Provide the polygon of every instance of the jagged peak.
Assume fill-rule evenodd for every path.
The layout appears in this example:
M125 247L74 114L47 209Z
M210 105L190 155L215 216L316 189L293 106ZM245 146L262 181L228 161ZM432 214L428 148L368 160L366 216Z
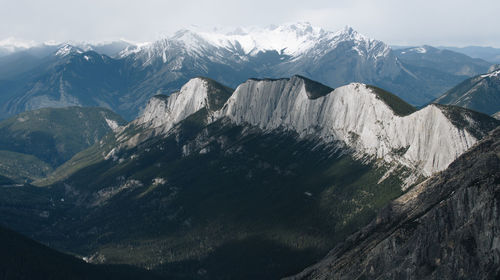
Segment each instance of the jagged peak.
M64 57L71 54L79 54L84 53L82 52L84 51L79 48L74 46L67 43L65 43L59 47L55 53L55 55L60 57Z
M164 95L157 95L151 98L141 116L135 122L135 124L145 125L150 128L162 127L163 131L167 131L177 123L185 119L185 118L203 108L207 109L209 113L213 112L220 109L231 95L234 90L209 78L203 77L196 77L191 79L183 85L179 91L175 92L168 96Z
M153 49L159 46L168 46L167 42L178 42L182 43L191 50L199 50L201 45L230 50L241 50L247 55L254 55L262 51L276 51L287 55L298 56L307 52L316 46L320 41L327 40L333 40L337 41L348 40L365 41L370 42L374 41L352 29L352 27L347 27L340 31L335 33L323 30L322 28L316 27L307 22L300 22L296 23L288 23L277 26L272 26L264 28L253 27L245 28L239 28L232 32L221 33L217 31L202 31L195 28L187 28L179 30L172 37L166 37L148 45L146 44L138 48L131 48L119 54L123 56L143 50Z
M358 34L358 33L352 26L348 25L344 26L344 28L340 30L340 33L345 34Z
M362 41L372 41L374 40L360 33L347 24L345 27L335 33L334 32L334 36L339 37L345 40L349 39L353 40Z

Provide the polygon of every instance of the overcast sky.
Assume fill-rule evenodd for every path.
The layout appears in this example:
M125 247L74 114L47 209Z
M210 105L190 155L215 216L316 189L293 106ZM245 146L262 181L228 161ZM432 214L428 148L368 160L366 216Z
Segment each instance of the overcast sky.
M120 0L0 0L0 39L11 37L37 41L96 41L111 40L123 38L136 41L149 41L170 34L179 29L193 25L202 26L264 26L286 22L305 21L328 30L336 31L346 25L350 25L361 33L393 45L420 45L424 44L457 46L478 45L500 47L500 0L424 0L416 1L394 0L289 0L285 1L261 0L238 1L232 0L209 1L195 0L170 1L150 0L132 1Z

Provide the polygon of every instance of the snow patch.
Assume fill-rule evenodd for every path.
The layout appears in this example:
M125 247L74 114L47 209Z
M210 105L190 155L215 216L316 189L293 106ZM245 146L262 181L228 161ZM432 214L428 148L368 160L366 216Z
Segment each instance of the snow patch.
M84 53L79 49L74 47L68 44L65 44L56 51L55 55L58 56L63 57L68 55L72 53L79 53L77 54Z
M105 119L105 120L108 126L114 131L115 131L119 128L120 128L119 124L114 120L113 120L106 118Z
M500 70L497 70L492 72L479 76L482 78L486 78L497 77L500 75Z
M169 62L169 55L172 51L183 52L192 56L201 56L208 57L214 61L221 61L225 58L220 56L221 51L232 53L231 57L237 57L243 60L248 56L254 56L261 52L272 51L295 58L314 52L319 54L327 52L342 42L353 41L353 49L363 56L372 56L376 58L387 55L390 49L387 45L379 41L371 39L357 32L348 26L337 32L327 31L319 27L315 27L308 23L291 23L278 26L272 26L264 28L257 27L239 28L231 32L223 33L219 30L208 31L200 31L195 28L180 30L172 36L151 43L147 43L129 48L120 53L120 57L125 57L130 55L137 54L146 66L151 63L157 57L165 63Z

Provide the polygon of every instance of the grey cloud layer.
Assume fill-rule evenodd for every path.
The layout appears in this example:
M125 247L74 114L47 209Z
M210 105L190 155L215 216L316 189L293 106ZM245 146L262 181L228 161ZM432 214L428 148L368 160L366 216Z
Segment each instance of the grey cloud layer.
M231 26L261 25L278 24L284 22L307 21L330 30L336 30L345 25L350 25L367 35L394 44L473 45L490 45L500 47L500 18L497 13L500 9L500 1L492 0L480 0L472 1L454 0L432 1L360 0L342 1L314 0L304 1L300 0L274 1L263 0L241 1L228 0L212 1L189 0L175 1L144 0L140 1L96 0L78 1L56 0L38 1L30 0L0 0L0 38L14 37L40 41L51 40L105 40L123 38L135 40L151 40L189 25L208 26L220 25Z

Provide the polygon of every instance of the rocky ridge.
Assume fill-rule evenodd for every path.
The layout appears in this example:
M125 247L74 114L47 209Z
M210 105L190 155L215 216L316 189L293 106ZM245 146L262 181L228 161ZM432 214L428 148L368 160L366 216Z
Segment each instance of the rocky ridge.
M381 90L358 83L353 83L334 90L301 76L295 76L289 79L265 80L251 79L237 87L230 97L226 95L224 104L220 110L212 110L209 116L205 117L206 124L221 119L226 119L235 124L256 126L265 131L282 130L295 132L301 139L310 137L320 139L324 143L347 148L352 151L360 158L368 157L398 164L418 170L421 175L428 176L444 169L457 157L473 145L484 133L499 124L494 120L487 117L480 129L478 117L465 111L457 111L445 106L430 105L418 111L409 110L404 113L395 113L400 100L391 95L382 95ZM180 91L167 98L163 96L153 98L141 117L128 126L138 126L154 131L154 135L165 134L181 120L207 106L207 85L202 78L190 80ZM151 136L142 132L129 136L125 129L118 139L129 147L134 146ZM461 125L453 124L452 116L460 115Z
M490 135L486 137L452 163L449 168L417 186L390 204L366 227L349 238L330 252L321 262L288 279L471 279L497 279L500 275L500 242L498 235L500 228L499 220L500 166L500 129L496 128Z

